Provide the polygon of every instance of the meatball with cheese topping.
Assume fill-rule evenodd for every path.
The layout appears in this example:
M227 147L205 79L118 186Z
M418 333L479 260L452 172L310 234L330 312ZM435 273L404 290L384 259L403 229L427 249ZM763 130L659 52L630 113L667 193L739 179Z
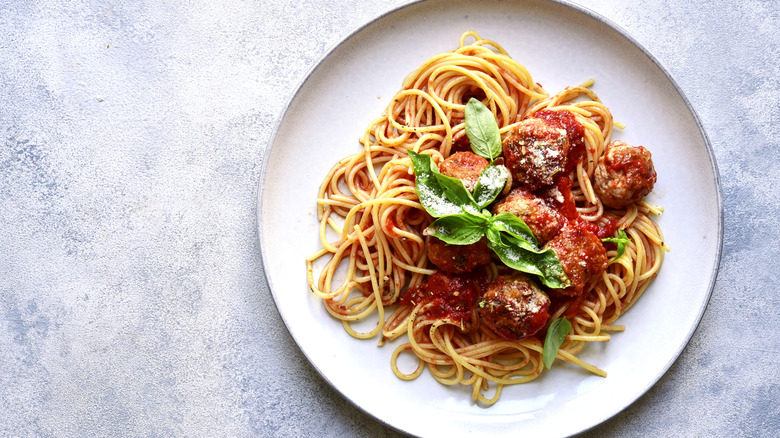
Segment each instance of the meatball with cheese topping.
M459 179L463 181L464 185L469 191L473 191L481 172L488 167L489 163L486 159L471 152L458 152L451 155L439 165L439 170L441 174Z
M479 304L479 313L484 323L498 335L507 340L521 340L533 335L545 326L549 316L550 299L530 278L523 274L517 273L509 275L500 275L489 284L487 290Z
M529 118L524 120L518 125L516 130L503 140L503 151L506 162L506 167L510 170L513 180L529 190L534 190L541 187L552 185L554 181L554 177L565 170L570 143L565 129L554 126L545 120L537 118Z
M563 269L572 284L568 288L559 290L561 294L569 296L578 296L589 283L600 275L608 265L608 260L606 256L606 250L597 236L586 228L567 223L555 237L544 245L544 249L551 248L560 260Z
M543 244L553 238L563 224L563 220L559 213L554 209L543 199L527 190L519 187L514 189L504 198L493 207L493 213L498 214L504 212L508 212L520 218L529 228L536 238L539 243Z
M490 262L492 253L487 244L487 238L483 238L475 243L468 245L459 245L449 244L435 237L429 237L427 242L428 254L428 260L441 270L448 273L457 274L469 272L475 268Z
M644 198L652 189L656 181L657 176L653 164L650 151L641 146L633 146L621 141L614 141L607 145L603 154L599 159L594 175L594 190L604 204L609 207L618 208L623 208Z

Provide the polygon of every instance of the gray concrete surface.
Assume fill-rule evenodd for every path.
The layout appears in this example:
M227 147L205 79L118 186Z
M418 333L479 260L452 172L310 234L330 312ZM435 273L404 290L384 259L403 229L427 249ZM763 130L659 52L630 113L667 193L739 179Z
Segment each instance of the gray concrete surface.
M66 2L0 0L0 389L0 436L395 436L399 434L362 413L329 387L304 359L283 326L263 278L256 232L256 186L270 132L295 86L326 49L354 27L398 3L394 1L319 0L144 2L98 0ZM623 27L667 67L692 102L709 134L721 172L725 205L724 250L718 280L709 306L690 344L663 379L628 409L585 435L590 436L776 436L780 431L780 310L773 258L780 253L780 181L775 166L780 164L780 2L768 1L579 0L584 5Z

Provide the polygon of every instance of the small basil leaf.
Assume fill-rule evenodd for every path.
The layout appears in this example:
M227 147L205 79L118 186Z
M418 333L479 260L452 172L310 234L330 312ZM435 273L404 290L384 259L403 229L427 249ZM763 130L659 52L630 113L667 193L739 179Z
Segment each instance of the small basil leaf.
M505 186L509 173L505 166L498 166L490 165L481 172L474 189L474 199L479 207L482 208L492 203Z
M482 102L474 98L471 98L466 105L465 110L465 131L474 153L492 162L502 153L500 130L492 113Z
M569 287L570 283L557 256L552 249L540 250L535 250L528 241L503 233L500 235L501 245L490 240L487 245L497 254L504 264L513 269L539 276L541 280L547 287L558 289Z
M485 231L486 236L489 242L489 247L491 243L492 244L500 246L507 246L502 240L500 231L492 227L488 226Z
M436 176L438 172L435 164L429 155L425 154L419 154L409 149L408 153L412 163L415 175L415 189L421 204L432 217L440 217L448 215L459 214L462 212L461 206L451 201L445 194L445 189L441 187Z
M543 348L543 362L546 368L549 370L563 342L568 334L571 330L571 323L565 318L561 317L552 321L547 331Z
M462 213L473 217L480 218L479 220L486 222L491 216L491 214L485 210L481 212L472 204L461 205Z
M508 233L529 243L533 249L538 250L538 242L529 227L518 217L508 212L503 212L493 216L490 220L491 226L497 229Z
M485 236L486 220L478 216L476 217L464 214L441 217L437 219L426 229L425 234L429 234L434 236L449 244L460 245L467 245L475 243Z
M617 238L605 238L601 241L616 243L617 245L617 252L615 257L610 261L614 261L618 259L624 254L626 247L630 241L627 235L623 229L620 229Z
M470 205L476 207L476 204L471 194L460 179L444 175L437 171L433 174L443 191L444 196L453 203L459 206L465 206Z

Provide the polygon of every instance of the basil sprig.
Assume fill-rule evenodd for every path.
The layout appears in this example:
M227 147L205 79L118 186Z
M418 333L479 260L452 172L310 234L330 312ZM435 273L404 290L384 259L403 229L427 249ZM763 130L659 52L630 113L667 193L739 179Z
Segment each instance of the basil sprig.
M465 131L474 153L487 159L492 162L500 155L502 151L500 131L492 113L482 102L472 97L467 103L465 109Z
M437 219L424 232L438 238L449 244L462 245L472 244L487 236L489 246L509 268L539 276L544 284L552 288L564 288L570 285L559 260L551 249L542 250L528 226L520 219L510 213L501 213L494 216L485 208L494 201L503 188L509 173L504 166L490 165L481 172L473 195L466 189L461 180L441 174L430 156L408 150L415 174L416 192L421 203L428 213Z
M623 229L620 229L618 233L618 238L607 238L601 239L602 241L616 243L617 245L617 253L615 257L610 261L614 261L618 259L624 254L626 247L630 241L627 235Z
M510 213L491 214L486 208L493 203L506 184L509 174L505 166L492 164L501 153L501 139L499 129L492 112L477 99L471 98L465 107L465 129L474 153L492 162L480 173L473 194L466 188L461 180L441 174L429 155L408 151L414 168L416 190L420 202L429 214L437 219L425 230L425 234L434 236L449 244L466 245L475 243L486 236L488 240L488 245L509 268L539 276L544 284L552 288L567 288L570 283L556 254L550 249L542 250L532 232L522 220Z
M563 316L552 321L547 331L543 348L543 352L542 359L545 367L549 370L563 342L571 329L571 323Z

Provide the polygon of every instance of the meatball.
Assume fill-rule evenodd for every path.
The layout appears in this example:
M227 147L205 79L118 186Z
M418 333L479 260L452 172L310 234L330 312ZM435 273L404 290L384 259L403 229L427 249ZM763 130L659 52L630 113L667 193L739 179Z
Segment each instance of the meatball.
M439 167L439 171L444 175L457 178L463 181L464 185L469 191L473 191L481 172L488 167L489 163L486 159L471 152L457 152L443 161Z
M571 283L570 287L559 291L562 295L577 296L582 292L587 284L599 276L609 263L606 255L606 251L599 238L592 232L575 224L571 223L563 227L557 235L545 245L544 249L551 248L559 259L564 271Z
M492 281L479 304L479 313L484 323L500 336L508 340L521 340L533 335L545 326L549 316L550 299L532 280L523 274L516 273L509 275L501 275Z
M504 212L508 212L516 216L526 223L541 245L553 238L563 225L563 220L558 212L546 203L545 200L522 188L515 188L508 195L496 204L493 208L493 213L496 214Z
M600 158L594 173L594 190L605 205L615 208L622 208L643 198L651 191L656 181L657 176L652 161L650 152L642 146L633 146L621 141L615 141L606 146L604 154Z
M552 126L549 122L536 118L530 118L523 121L518 125L517 130L503 140L503 151L507 167L510 171L514 180L527 189L532 190L553 184L554 176L564 171L566 166L567 155L570 147L570 143L565 129Z
M435 237L430 237L427 243L428 249L428 259L441 270L448 273L458 274L469 272L475 268L490 262L492 253L487 244L487 238L483 238L475 243L468 245L457 245L449 244Z

